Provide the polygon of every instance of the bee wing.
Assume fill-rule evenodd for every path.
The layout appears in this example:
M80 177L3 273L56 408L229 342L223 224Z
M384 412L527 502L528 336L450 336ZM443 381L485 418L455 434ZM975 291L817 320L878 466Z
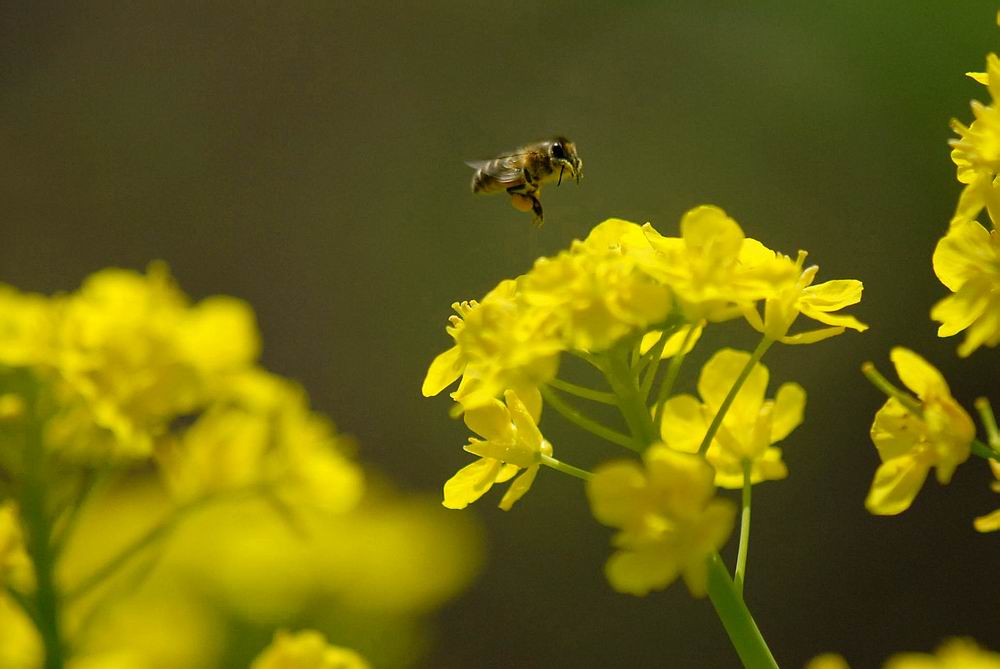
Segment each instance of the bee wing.
M492 160L482 161L466 161L467 165L476 170L480 171L494 181L501 184L519 184L524 182L524 176L519 155L502 156Z

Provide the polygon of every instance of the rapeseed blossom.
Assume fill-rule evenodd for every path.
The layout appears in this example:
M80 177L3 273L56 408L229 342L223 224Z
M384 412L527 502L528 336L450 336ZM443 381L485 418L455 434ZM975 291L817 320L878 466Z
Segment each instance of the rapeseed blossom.
M34 587L34 577L30 560L25 550L23 533L17 513L17 506L13 500L0 501L0 593L6 587L12 587L23 594Z
M941 323L937 335L944 338L966 330L966 338L957 351L960 357L967 357L982 345L994 347L1000 342L1000 235L995 228L989 232L978 222L972 220L955 223L937 245L933 255L933 267L938 279L954 293L940 301L931 309L931 318Z
M970 639L950 639L942 644L934 654L914 653L899 653L892 656L882 665L882 669L1000 669L1000 654L983 649ZM805 669L850 669L848 663L842 656L831 653L815 657L807 664Z
M250 664L250 669L370 669L370 665L358 654L351 650L329 644L321 633L310 629L296 633L281 631L277 632L271 644Z
M587 487L592 512L600 523L621 529L612 542L619 550L608 561L605 572L613 588L624 593L640 595L667 587L681 575L693 596L702 597L707 592L707 558L722 546L732 530L736 509L730 501L714 496L713 470L703 459L695 455L677 452L662 444L651 446L643 455L644 467L630 460L606 464L597 469Z
M796 383L785 383L780 386L774 399L764 401L770 373L764 365L756 363L728 410L706 453L707 460L715 468L715 485L726 488L742 488L744 481L744 461L751 464L751 483L781 479L788 475L781 455L781 450L773 445L786 437L802 422L806 396L804 390ZM685 394L677 395L666 402L660 429L663 440L670 447L683 452L697 453L711 423L736 379L751 358L749 353L723 348L704 365L698 380L698 391L701 399Z
M464 415L467 426L484 439L471 438L464 449L481 457L477 461L464 467L445 483L443 504L448 508L460 509L480 498L496 483L506 482L517 476L499 504L500 508L507 510L529 490L539 470L543 456L552 456L552 445L543 438L537 426L541 408L540 398L532 402L534 411L530 410L514 391L508 390L505 394L506 405L496 400L486 405L467 410Z
M794 267L801 272L796 280L785 283L781 288L765 298L763 320L755 306L744 309L744 315L752 327L772 340L790 344L808 344L841 334L848 328L861 332L869 327L850 315L831 313L860 302L863 285L859 280L835 280L816 285L812 284L819 269L816 265L801 269L807 253L800 251ZM828 326L791 335L787 332L800 314L804 315Z
M178 434L162 440L157 449L157 460L168 487L179 500L189 502L211 494L258 488L296 505L315 506L331 512L346 511L359 501L363 488L363 476L358 466L347 458L350 447L325 418L309 410L305 393L292 382L256 368L229 379L216 400L189 428Z
M955 401L945 380L937 370L914 352L897 346L890 354L901 382L915 394L916 398L903 395L890 397L876 415L871 430L871 437L882 463L877 470L865 503L871 514L894 515L908 509L931 469L935 469L937 479L942 485L949 482L956 467L969 457L971 443L975 437L975 427L968 413Z

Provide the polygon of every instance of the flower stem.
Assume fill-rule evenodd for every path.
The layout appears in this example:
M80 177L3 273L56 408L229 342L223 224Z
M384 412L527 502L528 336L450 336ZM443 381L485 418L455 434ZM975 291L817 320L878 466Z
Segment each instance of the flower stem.
M704 455L712 441L732 403L750 373L775 340L765 337L760 342L753 352L720 406L707 431L698 451L699 455Z
M640 392L644 403L648 396L662 360L662 353L670 337L670 333L663 331L659 339L647 353L647 355L651 354L652 358L644 368L645 372L640 385ZM637 378L642 373L643 369L636 369Z
M989 400L983 396L975 400L974 405L978 412L982 423L986 432L988 444L992 450L1000 453L1000 429L998 429L997 422Z
M886 379L876 368L870 361L864 363L861 368L863 375L874 385L887 396L897 399L906 409L915 415L922 418L923 413L920 403L914 398L907 393L899 389Z
M673 356L664 379L658 391L654 411L654 426L660 426L661 425L664 406L673 388L695 332L698 325L693 323L688 325L689 329L678 353Z
M563 400L547 386L541 386L540 390L544 400L566 419L583 429L611 442L636 451L641 451L637 444L628 436L611 429L586 416Z
M586 481L591 479L593 475L591 472L578 468L563 462L551 456L541 454L541 463L556 470Z
M607 356L608 362L606 376L613 390L623 416L631 431L634 438L639 441L643 451L657 440L657 432L640 390L634 377L628 367L625 358L613 349Z
M990 448L977 439L975 439L971 442L970 446L972 454L976 455L985 459L990 460L1000 461L1000 453Z
M616 400L612 393L595 390L559 379L553 378L547 383L552 387L567 393L589 400L611 405L616 405Z
M60 626L60 597L54 581L55 558L51 541L52 533L52 522L46 507L45 456L41 419L38 415L38 396L32 403L32 415L27 424L24 459L25 467L25 484L22 503L23 518L28 534L26 546L35 571L36 585L34 604L35 619L44 649L44 669L63 669L65 652Z
M777 669L778 666L745 603L736 588L718 554L714 553L708 560L708 594L717 613L745 669Z
M748 458L743 460L743 475L742 506L741 525L737 560L734 578L734 586L742 598L744 588L750 531L751 511L751 475L752 463Z

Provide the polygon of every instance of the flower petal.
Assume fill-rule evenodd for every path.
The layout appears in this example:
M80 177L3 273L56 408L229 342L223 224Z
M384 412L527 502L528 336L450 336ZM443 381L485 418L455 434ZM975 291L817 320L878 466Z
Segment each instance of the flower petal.
M780 342L790 345L804 345L818 342L844 333L845 327L830 327L811 330L783 337Z
M465 364L458 346L453 347L435 357L429 368L422 387L422 394L426 397L437 395L461 376Z
M598 522L606 525L620 527L629 526L642 511L640 499L647 486L647 479L641 467L635 462L622 460L602 465L595 470L594 475L587 484L587 494L593 515Z
M654 590L664 589L678 577L678 567L673 556L663 551L645 550L640 552L621 551L614 554L608 561L605 567L605 573L612 588L621 593L643 596Z
M462 509L478 499L490 489L495 481L502 464L497 460L486 458L481 458L475 462L462 468L445 483L443 504L446 508L455 509Z
M464 418L467 427L487 440L494 441L513 441L513 426L510 412L501 401L493 399L486 404L465 411Z
M512 507L531 487L538 473L539 469L538 464L528 468L519 476L514 480L500 501L499 506L503 511L509 511Z
M799 303L816 311L835 311L860 302L863 288L862 281L850 279L844 280L833 280L807 287L803 290Z
M772 418L771 443L775 443L781 441L798 426L802 423L806 398L805 390L799 385L795 383L785 383L779 388L775 397L773 414Z
M673 397L665 403L660 430L664 442L670 447L683 452L696 453L707 431L708 423L704 414L702 405L694 396L684 394Z
M891 350L890 357L895 366L897 374L904 385L922 399L930 395L940 394L951 395L945 380L938 370L917 354L910 350L902 347L895 347Z
M874 515L897 515L908 508L924 483L930 466L923 460L910 456L904 456L884 462L877 470L865 503L866 508Z
M711 413L717 411L739 375L752 356L747 352L726 348L717 352L703 367L698 383L698 391ZM747 378L730 407L730 413L738 418L739 422L752 423L763 402L769 375L766 367L757 362Z

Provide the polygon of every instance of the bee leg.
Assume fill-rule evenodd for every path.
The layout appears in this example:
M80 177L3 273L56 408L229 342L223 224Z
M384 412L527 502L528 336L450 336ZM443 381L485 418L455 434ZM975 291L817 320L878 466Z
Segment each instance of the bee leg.
M541 229L544 223L543 209L539 198L534 193L530 193L525 195L531 199L533 215L533 219L532 224Z
M526 185L530 187L534 185L534 180L531 174L527 168L522 168L522 175L525 181Z

